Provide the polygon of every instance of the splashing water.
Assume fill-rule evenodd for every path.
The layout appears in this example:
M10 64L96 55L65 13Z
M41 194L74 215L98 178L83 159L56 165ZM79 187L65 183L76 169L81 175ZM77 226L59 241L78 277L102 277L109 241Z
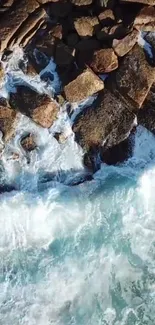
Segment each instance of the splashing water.
M19 121L15 137L5 148L2 156L0 177L3 181L15 185L16 190L9 193L0 194L0 325L150 325L154 325L155 313L155 203L154 199L155 175L155 137L142 127L138 127L136 135L135 147L133 157L123 164L115 167L103 164L101 168L94 176L93 180L74 187L67 185L76 177L85 173L82 163L82 151L75 143L66 111L62 108L57 124L50 130L43 129L32 122L29 118L23 117ZM22 134L30 131L36 134L38 149L31 153L28 164L27 159L19 144L19 140ZM70 134L65 144L58 144L53 135L53 129L61 127ZM14 152L19 154L19 160L12 159Z

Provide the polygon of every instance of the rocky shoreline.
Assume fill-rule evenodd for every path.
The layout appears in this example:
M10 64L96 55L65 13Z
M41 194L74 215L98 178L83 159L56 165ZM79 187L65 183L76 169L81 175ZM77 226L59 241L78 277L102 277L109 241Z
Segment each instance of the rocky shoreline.
M23 55L18 61L17 70L21 70L24 75L33 77L37 76L46 83L51 82L54 77L52 71L44 69L50 64L51 58L56 65L56 71L59 77L61 85L51 96L46 93L38 93L34 87L26 82L14 83L14 90L9 89L7 98L0 96L0 130L3 135L4 147L14 135L19 118L22 114L27 116L43 128L50 128L56 120L62 105L69 110L68 115L72 112L74 105L78 106L90 97L95 96L94 101L80 112L73 121L72 129L75 135L75 139L82 148L84 153L83 160L85 166L90 170L96 171L99 167L101 161L111 164L116 164L125 160L132 154L132 144L134 140L134 133L137 125L142 125L154 134L155 128L155 0L9 0L0 0L0 50L1 54L0 69L0 84L5 84L9 77L7 67L16 48L22 49ZM36 150L35 135L28 134L21 137L21 146L26 152ZM58 142L66 141L65 135L58 133L54 135Z

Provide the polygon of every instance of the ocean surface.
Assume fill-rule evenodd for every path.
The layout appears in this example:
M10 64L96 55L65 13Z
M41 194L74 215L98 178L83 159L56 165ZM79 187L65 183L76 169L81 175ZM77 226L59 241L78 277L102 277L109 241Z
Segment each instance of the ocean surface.
M3 152L0 163L0 183L13 185L16 190L0 195L0 325L155 325L155 139L154 135L141 126L137 127L133 156L123 164L114 167L102 164L101 169L94 175L94 179L72 187L72 183L86 174L82 161L83 151L75 142L71 129L72 120L68 117L65 106L63 107L56 123L49 131L34 124L28 117L20 117L14 138L8 143ZM59 85L59 79L55 72L54 83L48 85L35 79L28 78L16 69L15 62L11 61L9 67L6 67L6 79L0 90L3 95L7 96L8 90L15 85L25 81L34 86L40 91L53 92ZM20 137L27 132L35 132L38 149L26 155L20 145ZM53 136L54 131L62 129L69 136L64 144L59 144ZM1 139L0 145L4 146Z

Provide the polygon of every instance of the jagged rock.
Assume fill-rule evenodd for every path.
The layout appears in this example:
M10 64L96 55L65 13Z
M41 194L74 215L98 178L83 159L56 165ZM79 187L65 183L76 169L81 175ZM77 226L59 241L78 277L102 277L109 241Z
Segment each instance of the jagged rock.
M131 50L138 40L139 32L135 30L133 30L133 31L122 39L118 40L119 39L114 39L112 45L113 48L115 52L118 56L122 57L128 53Z
M8 45L9 47L9 43L12 39L13 38L17 36L16 33L19 28L23 27L22 24L24 24L26 20L29 16L32 13L39 7L39 3L37 1L33 0L21 0L19 1L15 1L9 10L1 16L0 23L0 41L1 39L0 50L3 51Z
M92 37L96 30L99 25L99 22L97 17L80 17L82 18L77 18L74 22L74 26L79 36L84 37Z
M120 65L118 70L116 71L114 84L113 86L118 89L122 96L133 103L136 109L141 107L153 83L155 79L155 69L147 62L146 55L143 49L137 44L136 44L132 50L125 56Z
M35 140L35 138L33 134L30 133L28 134L22 138L20 144L21 142L21 145L26 152L30 152L34 150L37 146Z
M75 49L73 48L71 48L66 45L62 42L61 42L57 44L55 54L55 61L58 66L62 66L69 65L73 62L75 53Z
M109 26L113 24L114 24L115 20L115 17L113 11L110 9L106 9L106 10L100 13L98 17L99 20L103 26Z
M64 87L64 91L66 98L69 102L78 102L87 98L87 97L92 95L96 93L104 88L104 84L102 80L95 75L91 69L87 69L74 80Z
M42 126L43 127L47 128L51 127L57 116L59 109L59 107L57 103L47 95L45 94L41 94L37 93L34 89L29 88L28 86L17 86L16 91L16 93L10 93L10 103L11 107L17 110L30 117L36 123Z
M113 50L114 49L109 48L107 49L102 49L95 52L91 62L90 65L90 66L94 72L99 73L107 73L112 71L118 68L118 59L116 55Z
M131 3L133 2L136 3L140 3L148 5L153 6L155 5L155 0L121 0L121 2L128 3L132 2Z
M140 110L139 109L138 118L138 124L140 124L147 128L150 131L154 133L155 133L155 84L153 84L153 85Z
M18 115L16 111L10 108L5 98L0 98L0 131L1 131L3 135L4 141L9 141L13 135L15 130L16 122L17 124Z
M71 0L71 3L77 6L83 6L92 4L93 0Z
M73 126L73 130L75 134L75 139L87 153L103 146L106 149L115 145L119 143L127 138L135 123L135 116L129 109L131 109L130 105L123 101L122 98L116 96L112 93L106 90L98 97L98 98L95 104L91 107L85 109L76 119Z

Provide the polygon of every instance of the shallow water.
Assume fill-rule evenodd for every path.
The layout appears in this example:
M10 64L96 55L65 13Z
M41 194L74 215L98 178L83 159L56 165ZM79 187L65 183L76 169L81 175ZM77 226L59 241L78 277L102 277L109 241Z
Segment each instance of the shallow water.
M0 172L1 182L14 185L16 190L9 193L0 194L0 324L5 325L141 325L154 325L155 313L155 204L154 196L155 180L155 137L144 128L138 126L133 157L123 164L115 167L102 164L101 170L96 173L93 180L73 187L68 185L86 173L82 164L82 151L74 141L74 137L71 131L71 123L64 107L62 108L58 121L49 131L38 127L26 117L22 117L18 124L15 138L8 144L3 153ZM35 132L38 148L27 157L21 148L19 142L21 135L28 131ZM53 131L60 128L70 136L65 144L59 145L53 136ZM8 83L6 79L6 83L1 91L5 93ZM14 152L20 156L18 160L13 159ZM9 80L13 81L13 76L9 76ZM43 82L40 87L44 87Z

